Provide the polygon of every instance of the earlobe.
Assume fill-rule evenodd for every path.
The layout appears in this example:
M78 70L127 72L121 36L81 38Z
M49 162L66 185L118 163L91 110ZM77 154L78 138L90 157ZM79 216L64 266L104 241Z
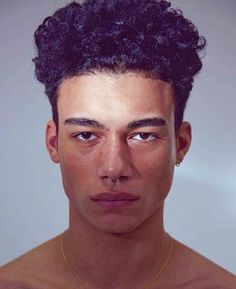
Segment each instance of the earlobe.
M191 131L191 127L190 123L186 122L183 122L179 128L176 137L176 165L179 165L183 160L190 147L191 143L192 135Z
M51 121L48 121L46 129L46 145L47 149L52 161L56 163L59 163L58 148L58 142L56 125L54 121L53 120L49 120Z

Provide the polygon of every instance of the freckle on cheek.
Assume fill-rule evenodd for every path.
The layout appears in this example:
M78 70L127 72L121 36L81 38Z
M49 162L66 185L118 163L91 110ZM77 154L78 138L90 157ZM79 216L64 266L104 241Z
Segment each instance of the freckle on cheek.
M148 166L148 162L145 162L143 166L144 167L146 168Z

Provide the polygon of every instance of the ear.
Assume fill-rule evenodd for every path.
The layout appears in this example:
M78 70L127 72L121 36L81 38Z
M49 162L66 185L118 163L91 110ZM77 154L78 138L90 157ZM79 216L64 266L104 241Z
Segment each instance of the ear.
M186 122L183 122L180 126L177 132L176 137L176 164L180 164L183 160L190 147L191 143L192 135L191 131L192 131L190 123Z
M48 121L46 129L46 145L47 149L52 161L56 163L59 163L58 146L58 141L56 125L54 121L53 120L49 120L51 121Z

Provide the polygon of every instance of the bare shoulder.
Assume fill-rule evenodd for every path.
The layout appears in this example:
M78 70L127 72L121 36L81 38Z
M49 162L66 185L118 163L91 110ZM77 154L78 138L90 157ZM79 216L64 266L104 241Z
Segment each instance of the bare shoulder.
M175 254L174 252L173 257L174 266L177 268L175 278L179 281L175 283L180 285L174 288L176 289L226 289L236 289L236 276L216 264L200 254L186 246L177 241L174 241Z
M58 246L59 246L58 237L57 237L39 246L20 257L1 267L0 270L0 289L30 289L59 288L63 288L61 285L59 286L56 281L53 280L52 276L59 276L62 270L59 266L55 266L55 264L62 264L57 260L61 257L59 253Z

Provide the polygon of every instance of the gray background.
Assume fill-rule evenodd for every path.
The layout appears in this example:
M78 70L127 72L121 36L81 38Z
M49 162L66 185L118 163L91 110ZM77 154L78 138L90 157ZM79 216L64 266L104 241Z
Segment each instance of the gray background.
M197 77L185 117L193 124L193 143L185 162L177 169L174 184L166 205L166 228L173 236L234 273L236 273L236 164L235 144L236 140L236 115L235 111L236 101L235 95L236 81L235 77L236 69L236 0L172 0L173 6L182 8L186 16L190 18L208 40L203 72ZM0 264L5 263L66 229L68 216L67 200L63 193L58 166L50 162L44 145L45 123L50 117L50 109L42 87L34 78L34 69L31 59L34 55L33 36L34 31L44 18L67 1L31 0L0 0L0 7L0 179Z

